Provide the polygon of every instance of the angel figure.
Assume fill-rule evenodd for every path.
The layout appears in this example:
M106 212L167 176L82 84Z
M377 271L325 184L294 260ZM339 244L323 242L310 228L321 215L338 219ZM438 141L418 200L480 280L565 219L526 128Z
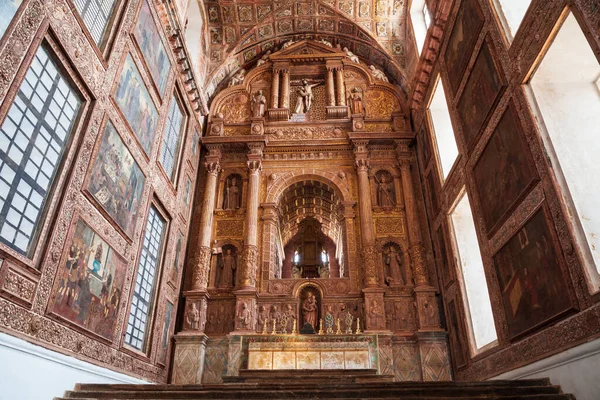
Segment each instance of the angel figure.
M382 71L373 65L370 65L369 68L371 72L371 73L375 79L390 83L389 82L389 80L383 71Z
M347 57L350 58L351 61L355 63L360 63L360 62L359 58L346 47L344 47L343 50L346 54Z

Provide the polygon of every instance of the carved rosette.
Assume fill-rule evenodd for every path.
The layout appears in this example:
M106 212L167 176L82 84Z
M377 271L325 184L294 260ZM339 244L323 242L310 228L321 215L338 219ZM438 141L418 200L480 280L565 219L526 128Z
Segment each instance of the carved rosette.
M201 246L193 260L193 279L192 290L203 290L207 288L209 275L210 265L211 251L210 247L205 246Z
M416 243L409 248L409 252L412 264L416 286L429 286L429 279L427 270L424 259L425 253L425 248L423 243Z
M248 245L244 247L242 256L243 262L243 268L241 272L241 286L244 288L255 288L256 286L257 265L258 255L258 250L257 246Z
M367 286L377 286L379 282L378 276L377 265L377 250L375 246L366 246L362 252L363 261L365 266L365 282Z

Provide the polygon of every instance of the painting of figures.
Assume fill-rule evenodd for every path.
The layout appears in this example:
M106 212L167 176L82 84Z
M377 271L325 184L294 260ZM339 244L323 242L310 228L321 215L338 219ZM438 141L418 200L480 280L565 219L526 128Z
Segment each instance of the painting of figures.
M128 150L110 121L106 126L89 180L88 191L101 206L117 223L128 236L132 236L145 182L145 178L136 162Z
M67 251L60 265L57 275L52 312L57 315L109 340L113 340L120 306L123 300L122 296L123 284L127 266L126 260L121 257L99 236L82 220L78 220L75 230L68 244Z
M175 255L173 260L173 264L171 270L169 281L173 283L177 286L177 280L179 273L181 257L183 242L183 235L179 230L178 233L175 248Z
M457 107L462 125L463 136L468 148L471 149L475 141L482 129L486 120L504 87L487 41L485 41L477 58L464 89Z
M0 38L2 37L9 25L16 13L19 7L22 3L22 0L2 0L0 3Z
M450 37L445 57L450 83L453 93L456 93L460 85L464 73L480 33L484 24L484 17L477 0L462 0Z
M115 95L115 100L147 155L150 155L156 131L156 127L158 120L158 113L156 108L145 85L132 57L128 54L118 83Z
M159 92L161 98L163 97L171 67L170 62L158 30L151 13L150 6L146 0L143 0L137 23L133 30L133 34L143 56L147 66Z
M173 309L174 307L172 303L168 301L166 301L164 316L164 319L161 336L161 340L158 351L158 362L166 366L166 361L170 338L169 331L173 314Z
M553 238L547 217L547 212L542 207L528 222L494 257L494 263L499 283L509 331L510 338L514 339L549 321L558 317L571 309L571 302L567 285L567 278L561 268L559 255L556 251Z
M537 174L530 160L529 148L522 133L515 105L510 104L498 124L475 166L473 171L478 190L486 228L489 234L493 233L493 229L520 198L524 195L537 179Z

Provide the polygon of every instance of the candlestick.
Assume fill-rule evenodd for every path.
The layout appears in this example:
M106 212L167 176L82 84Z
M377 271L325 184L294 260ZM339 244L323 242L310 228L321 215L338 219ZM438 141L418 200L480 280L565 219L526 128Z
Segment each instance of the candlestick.
M360 329L360 318L357 318L356 332L354 333L359 334L361 334L362 333Z

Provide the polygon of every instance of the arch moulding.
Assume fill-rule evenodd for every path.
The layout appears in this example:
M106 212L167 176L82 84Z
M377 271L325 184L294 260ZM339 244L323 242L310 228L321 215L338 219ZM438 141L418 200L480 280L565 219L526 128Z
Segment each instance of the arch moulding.
M307 180L314 180L331 186L343 203L355 202L350 193L347 177L342 173L337 173L311 169L292 172L287 172L278 177L267 189L266 203L272 203L276 204L284 191L290 186L295 183Z

